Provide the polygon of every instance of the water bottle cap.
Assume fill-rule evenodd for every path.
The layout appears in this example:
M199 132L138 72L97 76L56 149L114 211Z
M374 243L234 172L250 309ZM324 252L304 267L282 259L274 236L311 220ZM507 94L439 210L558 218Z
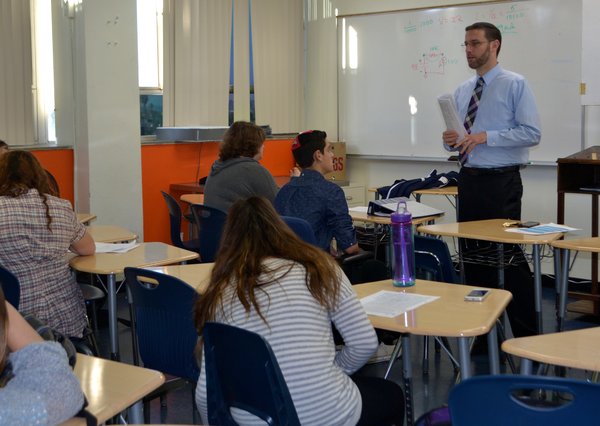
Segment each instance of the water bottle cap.
M412 221L412 215L407 208L406 201L399 201L397 207L396 212L391 214L391 223L403 223Z

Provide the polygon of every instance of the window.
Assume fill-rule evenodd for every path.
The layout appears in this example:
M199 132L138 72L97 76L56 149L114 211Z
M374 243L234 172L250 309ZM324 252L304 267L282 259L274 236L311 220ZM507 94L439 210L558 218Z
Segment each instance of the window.
M157 127L162 126L163 118L163 0L137 0L138 60L138 75L140 91L140 110L141 136L146 137L154 135Z

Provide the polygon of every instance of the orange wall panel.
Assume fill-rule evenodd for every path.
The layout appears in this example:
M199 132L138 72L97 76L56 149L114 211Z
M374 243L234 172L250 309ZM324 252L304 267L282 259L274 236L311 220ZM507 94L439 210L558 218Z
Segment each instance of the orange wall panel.
M144 223L144 240L170 243L168 210L160 191L170 192L170 185L174 183L181 183L196 182L199 178L207 176L213 163L218 156L219 142L204 142L202 143L185 143L146 145L142 145L142 180ZM294 163L291 151L292 139L279 139L265 141L264 159L260 162L275 176L287 176ZM178 194L171 194L178 197Z
M39 150L33 149L29 151L39 160L43 167L49 171L56 179L60 190L60 194L61 198L68 199L74 207L74 154L72 149L61 149Z

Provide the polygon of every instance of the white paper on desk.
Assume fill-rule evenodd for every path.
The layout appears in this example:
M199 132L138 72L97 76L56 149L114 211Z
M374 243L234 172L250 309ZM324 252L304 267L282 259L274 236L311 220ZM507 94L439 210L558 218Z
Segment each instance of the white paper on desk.
M506 232L510 232L531 235L540 235L556 233L560 233L576 231L581 229L571 227L564 225L560 225L553 223L549 223L547 224L541 224L533 227L527 228L509 228L505 229Z
M466 131L463 122L458 115L458 113L454 101L453 96L449 94L445 94L438 97L438 101L446 126L447 130L455 130L458 134L458 141L462 140L466 135Z
M124 253L129 251L139 246L140 244L135 242L129 243L106 243L96 242L96 253Z
M428 303L437 299L440 297L408 293L382 290L360 300L367 314L370 315L386 317L394 317Z
M368 209L368 207L366 206L357 206L349 208L349 211L351 211L363 213L367 213Z

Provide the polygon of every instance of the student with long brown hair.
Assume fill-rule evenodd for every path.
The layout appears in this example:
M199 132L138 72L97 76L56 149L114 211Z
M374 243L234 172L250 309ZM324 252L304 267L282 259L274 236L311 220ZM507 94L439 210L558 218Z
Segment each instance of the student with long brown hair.
M44 170L38 161L31 153L24 151L10 151L0 157L0 265L12 272L20 281L21 293L19 310L26 314L32 314L51 327L68 336L81 337L86 326L85 305L81 291L70 271L66 256L69 250L81 255L94 254L95 243L84 227L78 220L69 202L55 196Z
M378 346L376 334L348 280L332 257L322 250L304 242L284 223L267 200L258 196L236 202L230 209L208 288L196 304L196 324L200 336L206 322L211 321L230 324L258 333L270 343L287 384L301 424L336 425L376 424L381 425L402 424L404 411L402 390L395 383L379 378L350 376L365 364ZM206 387L205 369L202 368L196 394L196 400L204 422L207 422ZM345 341L345 345L337 354L333 341L331 322L335 324ZM261 424L248 413L235 412L240 424Z
M4 295L0 286L0 425L52 425L60 423L74 416L83 406L84 398L78 381L69 365L67 356L60 343L44 341L10 304L5 302Z

